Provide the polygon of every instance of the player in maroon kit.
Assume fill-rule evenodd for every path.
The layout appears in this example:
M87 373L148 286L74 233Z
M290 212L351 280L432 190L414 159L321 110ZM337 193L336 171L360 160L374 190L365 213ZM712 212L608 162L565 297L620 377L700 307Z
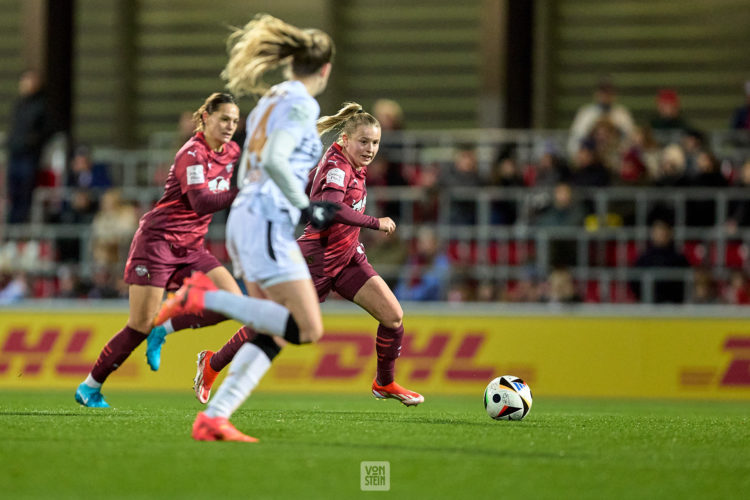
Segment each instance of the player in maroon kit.
M318 131L321 135L329 131L341 129L340 139L329 148L316 168L310 171L308 189L311 202L321 200L338 204L340 209L334 218L334 223L326 230L317 230L308 225L298 241L309 268L321 303L332 290L363 308L380 322L376 337L377 375L371 387L375 398L394 398L409 406L416 405L424 401L423 396L402 387L394 381L395 360L399 357L404 329L402 323L403 311L394 294L369 263L358 237L361 227L383 231L391 235L397 226L390 217L377 218L365 215L367 166L372 162L378 150L381 132L378 121L357 103L347 103L336 115L322 118L318 121ZM267 335L241 329L218 352L204 351L196 380L196 395L201 402L207 402L212 384L218 374L232 359L249 335L255 335L255 342ZM281 345L284 340L269 337L261 343L275 342Z
M165 289L179 286L184 278L195 270L204 272L217 287L238 294L242 294L234 278L204 246L204 238L213 213L230 206L238 191L229 184L240 154L240 147L231 140L239 122L239 109L230 93L213 93L194 114L197 132L178 152L166 182L164 194L155 207L143 216L132 242L124 274L125 282L129 284L129 318L126 326L105 345L89 375L77 388L75 398L78 403L90 407L109 407L101 393L101 387L107 377L123 363L134 349L146 339L152 327L152 321L160 307ZM219 314L207 313L201 318L183 316L186 326L196 321L204 327L226 319Z

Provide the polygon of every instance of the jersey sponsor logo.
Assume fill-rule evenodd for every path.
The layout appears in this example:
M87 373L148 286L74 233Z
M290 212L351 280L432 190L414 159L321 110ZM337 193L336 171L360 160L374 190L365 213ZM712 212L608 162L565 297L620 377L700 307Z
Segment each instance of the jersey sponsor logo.
M352 203L352 208L357 211L360 212L364 212L366 204L366 195L360 200Z
M187 184L190 185L201 184L205 183L204 169L203 165L192 165L187 167Z
M336 184L344 188L345 173L342 169L338 168L333 168L327 172L326 177L326 184Z
M220 176L208 182L208 187L210 191L215 192L223 192L229 190L230 186L229 180Z

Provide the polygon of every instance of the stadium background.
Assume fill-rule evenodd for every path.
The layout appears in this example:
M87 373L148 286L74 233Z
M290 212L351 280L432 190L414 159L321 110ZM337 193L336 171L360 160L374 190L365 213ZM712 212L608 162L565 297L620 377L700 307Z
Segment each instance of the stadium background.
M655 93L662 87L678 88L684 112L696 126L721 138L734 108L743 102L743 81L750 79L750 7L741 0L671 2L667 0L610 2L588 0L532 1L331 1L317 0L278 2L254 1L0 1L2 34L0 38L0 123L7 123L20 71L31 66L46 73L52 111L65 130L64 150L85 142L115 170L111 176L143 207L160 188L149 184L154 163L174 155L169 148L179 114L222 86L217 76L224 62L227 26L245 23L254 12L268 12L297 25L319 27L334 35L338 53L330 87L320 100L325 114L345 100L356 100L369 107L380 97L396 99L404 109L408 130L425 143L434 140L447 149L469 137L508 129L544 140L568 128L577 108L590 100L593 87L602 75L610 75L617 84L619 99L641 122L652 112ZM527 377L537 395L750 398L750 334L744 324L744 309L721 306L644 306L631 303L581 306L442 305L407 304L405 322L414 354L402 363L409 384L434 391L478 393L490 375L508 372ZM5 306L0 315L0 387L73 387L86 373L101 346L124 320L124 302L54 300L58 266L44 240L69 229L41 222L20 227L2 226L1 243L18 242L20 253L31 238L42 243L29 273L42 276L39 295L46 300ZM293 390L302 378L317 377L325 389L356 391L367 384L373 321L340 303L325 307L328 339L318 347L286 353L262 389ZM169 339L163 372L148 374L140 351L111 379L112 387L181 388L192 376L190 362L196 350L219 344L233 329L225 325ZM480 273L489 268L499 275L521 266L505 262L468 262ZM736 168L746 150L733 147L726 149ZM415 234L418 221L402 226L406 236ZM78 273L93 274L84 254ZM221 217L211 232L220 247ZM573 385L570 372L589 383ZM240 107L247 113L253 102L246 98ZM713 264L720 275L728 261Z

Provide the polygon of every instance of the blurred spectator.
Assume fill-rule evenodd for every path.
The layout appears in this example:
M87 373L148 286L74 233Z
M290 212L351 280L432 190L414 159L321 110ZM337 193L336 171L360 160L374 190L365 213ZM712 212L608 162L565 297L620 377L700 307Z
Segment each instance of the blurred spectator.
M689 299L692 304L715 304L720 302L716 280L714 279L710 269L702 268L694 270L693 287L691 295Z
M173 143L172 148L176 153L195 133L196 126L193 117L194 110L183 110L178 117L177 130L177 134Z
M61 224L70 224L89 225L93 220L96 210L95 202L90 191L86 189L75 189L72 194L71 199L65 203L61 212L52 216L49 222ZM59 254L59 259L63 262L68 262L77 263L81 257L81 245L80 234L73 233L58 237L56 243Z
M578 200L575 199L571 185L565 182L559 182L554 189L552 199L552 204L536 215L533 222L535 226L546 227L581 227L585 216L585 212L583 207Z
M133 236L138 225L138 215L133 205L125 202L121 197L120 189L110 189L102 195L99 210L93 218L92 225L92 247L94 262L104 267L110 267L118 265L126 256Z
M635 126L634 120L627 108L616 102L616 90L610 79L602 79L595 88L593 102L582 106L577 112L570 129L568 144L568 153L571 158L575 155L584 139L588 138L597 122L603 119L608 120L618 131L622 139L628 140Z
M373 115L381 125L381 140L378 155L368 167L368 186L404 186L409 184L403 162L403 140L397 133L404 128L404 118L401 106L395 101L388 99L377 99L373 105ZM400 215L400 208L398 200L378 204L383 215L398 219Z
M656 99L656 114L650 119L649 124L651 129L659 131L684 131L690 128L687 122L682 115L680 100L677 92L673 89L668 88L659 90Z
M734 130L750 131L750 79L744 83L745 103L735 109L730 122L730 128Z
M684 254L675 248L673 240L673 230L669 222L660 218L655 218L651 224L650 237L647 248L638 256L635 262L635 267L642 268L689 268L689 263ZM658 280L654 281L653 298L655 303L682 303L685 298L684 282L680 280ZM634 295L641 299L641 287L640 283L631 285Z
M104 190L112 185L108 167L105 163L93 162L92 153L89 147L84 145L80 145L75 149L71 163L71 170L67 183L70 187L93 190ZM94 196L98 199L98 195Z
M720 171L720 166L715 156L710 153L702 150L697 156L696 167L696 173L690 181L690 186L697 187L702 187L719 188L728 186L728 181ZM688 201L686 205L686 224L689 226L712 226L716 224L716 212L715 191L712 191L710 199L696 199Z
M442 172L439 179L439 186L444 190L456 187L477 187L482 184L479 174L477 153L474 145L464 144L457 147L454 153L453 162L447 170ZM472 199L468 200L464 199L451 202L449 218L452 224L463 225L476 224L476 202Z
M26 274L20 271L19 272L15 272L10 280L4 283L4 285L0 291L0 306L9 305L20 301L27 297L30 288Z
M657 174L659 166L659 162L660 148L654 138L650 128L638 126L634 130L630 144L622 158L619 168L619 183L627 185L643 185L649 183Z
M561 182L556 185L553 192L552 204L545 209L533 219L533 225L539 227L559 228L582 227L585 215L584 206L573 196L573 189L569 183ZM577 244L575 239L555 237L551 239L549 244L550 262L553 266L571 266L576 264L577 256Z
M536 270L533 266L526 266L518 280L512 280L506 283L505 289L500 292L500 301L522 303L542 302L543 292L543 285L540 284L538 274Z
M69 265L60 265L57 269L57 287L58 291L56 295L59 298L65 298L69 299L82 298L86 296L88 291L78 277L77 273Z
M728 304L737 305L746 305L750 304L750 282L747 275L743 270L736 269L731 271L728 282L722 294L725 302Z
M511 188L524 187L524 182L516 162L512 157L507 157L502 159L494 165L490 173L489 185L493 186ZM508 200L500 200L491 202L490 213L490 223L497 225L511 225L515 223L518 213L516 199L510 199Z
M628 138L624 138L620 132L611 121L605 118L602 118L596 122L588 139L593 145L597 157L609 172L616 172L620 165L620 159L625 149L632 139Z
M372 108L373 110L373 116L377 119L380 124L382 131L396 131L404 129L404 117L402 108L396 101L382 98L375 101Z
M451 268L450 262L446 253L438 239L435 229L429 226L421 226L417 232L416 243L416 251L410 256L401 274L401 278L394 290L396 297L401 301L433 301L445 299Z
M477 288L476 297L476 301L481 302L494 302L498 300L498 291L496 285L491 281L482 281Z
M689 129L682 135L681 146L685 155L685 173L690 178L697 174L697 159L701 152L705 150L706 137L704 133L696 129Z
M529 178L526 180L526 184L531 186L546 187L552 187L561 181L567 180L570 176L570 171L565 159L561 156L551 147L547 147L539 159Z
M36 178L40 168L40 160L45 143L50 136L52 129L46 107L46 102L41 75L36 70L28 69L20 75L18 86L18 97L12 108L7 139L7 147L8 153L6 187L9 204L7 222L12 223L24 223L29 221L33 190L36 184Z
M94 270L92 277L91 286L87 294L87 298L92 299L112 299L120 297L120 290L118 289L115 276L105 266L97 266Z
M731 202L729 206L729 217L726 223L727 232L731 235L735 234L740 227L745 228L750 227L750 199L744 198L736 199ZM739 187L750 188L750 158L744 162L740 170L737 185Z
M576 153L571 168L570 184L577 186L586 186L599 187L611 185L611 172L603 165L598 156L595 145L592 141L584 141Z
M685 172L685 155L682 149L677 144L672 144L667 146L663 149L658 171L654 181L654 185L665 187L686 186L690 183Z
M543 300L550 303L561 304L569 304L582 302L582 298L577 291L573 275L567 267L560 267L552 270L547 279L547 284L545 288L545 293Z
M429 222L436 222L438 218L438 214L440 202L441 191L439 182L440 170L437 165L432 164L421 167L415 174L414 179L414 186L419 188L422 195L414 204L414 221L418 223Z

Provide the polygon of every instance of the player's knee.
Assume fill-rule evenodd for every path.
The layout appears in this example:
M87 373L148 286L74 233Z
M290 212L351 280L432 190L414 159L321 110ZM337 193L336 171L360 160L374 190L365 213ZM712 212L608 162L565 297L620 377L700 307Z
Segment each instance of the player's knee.
M384 326L391 329L397 329L401 327L403 322L403 313L400 309L396 311L393 311L389 314L384 317L380 323Z
M323 328L322 323L318 323L313 325L309 325L305 330L304 334L304 338L309 342L318 342L322 338L323 334Z
M290 315L285 330L284 339L293 344L302 344L316 342L322 337L323 332L322 321L310 323L306 321L304 325L299 325L292 315Z

